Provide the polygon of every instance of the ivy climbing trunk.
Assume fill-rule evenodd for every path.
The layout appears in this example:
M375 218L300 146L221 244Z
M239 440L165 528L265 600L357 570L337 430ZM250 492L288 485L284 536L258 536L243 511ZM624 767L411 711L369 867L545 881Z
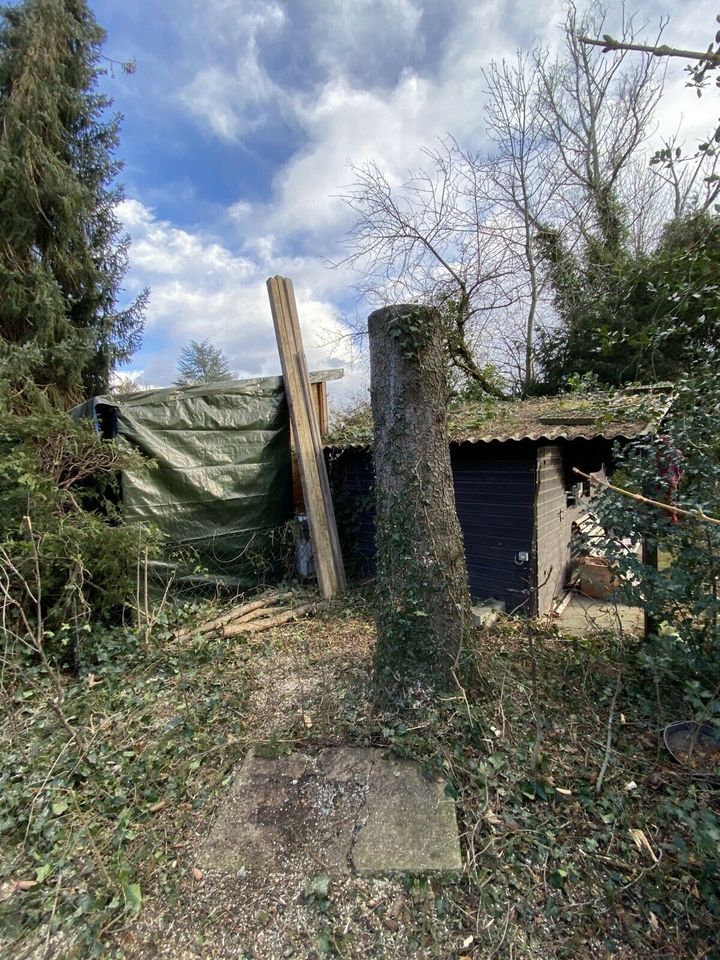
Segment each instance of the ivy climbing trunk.
M442 686L455 682L469 611L469 591L462 536L456 510L446 421L447 385L441 319L436 311L412 305L386 307L371 314L369 320L374 448L378 577L379 585L377 667L383 678L404 685L419 673L431 676Z

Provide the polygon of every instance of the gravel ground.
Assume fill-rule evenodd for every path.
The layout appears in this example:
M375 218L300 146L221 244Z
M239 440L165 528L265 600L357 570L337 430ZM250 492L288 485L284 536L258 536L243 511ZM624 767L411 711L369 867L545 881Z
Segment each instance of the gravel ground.
M314 868L299 862L259 876L243 871L233 876L194 865L198 851L209 832L225 793L218 793L198 814L186 835L176 840L179 868L188 874L177 902L167 903L158 898L146 900L140 921L121 937L125 955L134 958L165 957L180 960L197 957L269 960L331 956L386 958L459 957L473 942L459 917L448 915L443 883L429 883L400 878L370 879L344 875L330 877L326 896L313 891ZM374 633L371 624L347 611L345 616L305 622L276 630L251 648L239 647L237 655L247 657L253 689L245 719L249 739L257 750L278 753L305 736L309 753L329 743L341 742L373 712L369 683ZM324 877L314 886L324 894Z

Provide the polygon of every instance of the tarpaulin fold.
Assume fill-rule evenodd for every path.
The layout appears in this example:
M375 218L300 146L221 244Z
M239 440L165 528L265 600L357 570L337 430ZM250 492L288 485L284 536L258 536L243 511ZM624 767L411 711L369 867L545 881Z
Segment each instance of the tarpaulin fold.
M153 523L173 546L192 548L208 571L227 573L243 569L248 545L292 517L289 415L282 379L270 378L149 391L123 396L97 397L75 409L72 414L94 416L104 436L117 438L153 461L153 465L142 471L125 470L122 475L122 503L126 520Z

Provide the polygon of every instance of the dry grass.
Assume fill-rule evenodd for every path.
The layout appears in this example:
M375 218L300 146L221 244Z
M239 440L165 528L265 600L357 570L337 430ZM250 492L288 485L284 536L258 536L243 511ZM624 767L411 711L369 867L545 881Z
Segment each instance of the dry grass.
M93 689L95 713L112 710L113 726L101 735L117 741L113 751L138 740L135 713L140 696L146 718L141 757L160 757L152 776L167 779L177 797L157 814L147 812L162 797L135 779L126 845L128 869L142 877L142 912L109 927L100 956L276 960L283 957L458 958L634 958L648 954L685 960L718 957L713 936L720 916L717 852L720 835L717 789L673 765L658 736L664 723L680 718L673 683L644 666L642 651L607 635L586 641L562 636L552 627L533 631L534 659L524 623L509 620L475 636L476 681L463 692L442 698L418 685L401 704L380 703L371 684L374 630L369 609L359 597L307 619L252 638L172 641L159 645L152 663L119 671L118 690L109 697L110 675ZM195 869L195 856L229 787L232 764L251 746L268 755L342 744L384 747L422 762L431 774L445 778L457 799L465 872L458 883L334 877L326 896L308 893L305 871L230 876ZM88 956L74 937L86 920L69 918L47 956ZM27 930L47 916L55 889L51 886L41 914L26 910ZM172 724L175 714L194 724L190 742ZM104 817L96 835L108 842L114 837L112 819ZM6 957L31 956L20 937ZM163 739L170 728L178 739L172 755ZM28 725L23 751L35 751ZM137 776L131 756L126 775ZM57 889L69 892L67 874ZM47 737L49 719L37 734ZM596 783L604 765L602 790Z
M477 691L439 701L429 690L417 688L399 707L378 706L370 681L374 628L362 606L353 605L278 631L244 653L252 687L243 721L247 739L269 753L347 743L381 746L420 760L456 790L466 872L457 884L340 878L322 903L304 897L306 875L227 878L205 875L199 883L189 879L179 904L161 910L158 902L144 918L136 957L162 942L161 955L271 958L287 956L576 958L613 956L629 960L646 951L677 958L713 957L711 933L717 903L707 899L712 882L707 846L717 828L717 795L673 765L659 744L658 729L667 718L651 714L657 707L629 651L620 651L608 638L582 643L545 630L534 634L538 685L534 692L528 639L523 627L509 621L476 638L482 670L490 680ZM213 816L210 805L183 840L188 865ZM599 794L595 785L605 758L610 707L620 670L623 676L615 703L605 781ZM534 743L538 723L542 741Z

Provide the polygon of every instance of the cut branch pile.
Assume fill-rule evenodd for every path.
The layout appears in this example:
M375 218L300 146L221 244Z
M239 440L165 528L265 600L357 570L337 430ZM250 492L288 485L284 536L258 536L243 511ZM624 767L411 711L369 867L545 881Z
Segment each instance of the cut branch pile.
M317 602L308 595L294 591L268 593L251 601L234 606L223 614L201 624L183 628L175 633L176 640L184 640L199 635L219 634L224 637L235 637L245 633L252 634L262 632L297 619L314 611L317 607Z

